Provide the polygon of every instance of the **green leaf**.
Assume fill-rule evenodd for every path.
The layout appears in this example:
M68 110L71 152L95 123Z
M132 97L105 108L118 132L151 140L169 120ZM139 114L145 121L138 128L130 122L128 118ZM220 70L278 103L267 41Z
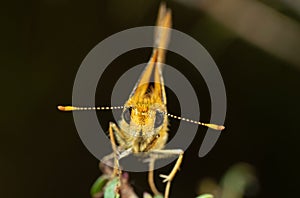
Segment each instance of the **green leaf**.
M241 162L241 163L236 164L229 168L230 169L226 172L221 181L222 191L222 196L225 198L242 198L245 191L247 187L248 186L252 184L257 185L257 179L256 177L254 168L250 165L246 163Z
M108 182L105 188L104 193L104 198L119 198L120 196L116 191L117 187L119 186L120 182L118 177L115 178Z
M204 195L200 195L195 198L213 198L213 195L209 194L202 194Z
M103 191L103 188L108 181L108 176L104 175L103 175L98 178L97 179L92 186L90 190L90 193L92 197L96 194Z
M152 198L163 198L163 195L156 195Z

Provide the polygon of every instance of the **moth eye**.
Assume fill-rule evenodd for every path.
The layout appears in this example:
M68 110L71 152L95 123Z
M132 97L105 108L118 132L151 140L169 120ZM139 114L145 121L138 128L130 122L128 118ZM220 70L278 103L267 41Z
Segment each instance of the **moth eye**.
M156 115L155 119L154 128L158 128L159 127L163 124L164 118L164 113L160 111L156 111Z
M123 119L124 119L126 123L130 124L131 119L131 115L132 107L128 107L130 108L126 108L123 113Z

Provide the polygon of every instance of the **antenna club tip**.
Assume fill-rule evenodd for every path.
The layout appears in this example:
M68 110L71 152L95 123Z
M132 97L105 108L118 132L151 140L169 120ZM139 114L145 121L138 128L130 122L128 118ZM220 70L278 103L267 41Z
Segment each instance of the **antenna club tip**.
M225 126L218 126L218 130L224 130L225 128Z
M63 111L70 111L74 110L74 107L70 106L59 106L61 105L57 106L58 110Z
M221 131L225 129L225 127L220 125L212 124L207 124L206 126L215 130L217 130Z
M57 106L57 109L61 111L64 111L65 107L63 106L59 106L61 105Z

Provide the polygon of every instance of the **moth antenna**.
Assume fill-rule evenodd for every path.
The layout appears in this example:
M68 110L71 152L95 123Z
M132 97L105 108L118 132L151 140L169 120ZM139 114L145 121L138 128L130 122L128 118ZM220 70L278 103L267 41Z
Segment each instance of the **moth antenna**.
M97 110L111 110L122 109L125 107L121 106L115 106L99 107L83 107L67 106L57 106L58 110L63 111L82 111Z
M192 123L208 127L209 128L216 130L219 130L220 131L225 129L225 127L221 125L212 124L208 123L204 123L197 121L192 120L187 118L185 118L178 116L173 115L169 113L164 113L169 117L174 118L180 120L181 120Z

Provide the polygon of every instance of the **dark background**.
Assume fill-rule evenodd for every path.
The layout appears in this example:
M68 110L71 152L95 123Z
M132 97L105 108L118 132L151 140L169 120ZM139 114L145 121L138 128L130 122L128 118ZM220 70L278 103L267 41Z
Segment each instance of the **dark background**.
M96 178L101 174L98 168L98 161L87 150L77 134L71 113L60 112L55 108L59 104L70 104L73 83L77 70L87 53L99 42L109 36L122 30L138 26L154 25L159 5L159 1L92 1L48 0L38 1L33 0L7 3L2 8L2 25L1 94L0 181L0 197L89 197L89 189ZM255 168L259 184L244 197L299 197L299 191L299 131L300 65L282 59L243 39L204 12L195 7L185 5L179 2L171 1L167 3L173 12L173 27L188 34L200 42L209 52L217 64L223 77L228 97L228 107L225 125L226 129L211 152L203 158L198 158L198 151L205 133L205 128L199 127L198 134L185 154L183 164L172 185L171 197L196 197L199 181L205 177L212 177L218 182L229 167L239 162L247 162ZM142 49L129 52L116 59L105 72L99 83L96 101L98 105L109 104L112 87L120 75L132 66L148 61L152 49ZM201 77L185 59L173 53L167 53L167 63L179 69L189 79L196 90L200 101L201 119L207 121L210 115L210 101L207 88ZM148 190L146 173L131 173L131 181L138 194ZM299 22L299 15L279 2L263 1L267 5ZM179 108L174 93L168 92L169 111L178 112ZM100 112L99 119L104 129L112 118L110 112ZM158 171L158 173L166 173L171 169L172 164ZM178 122L171 120L171 131L175 130Z

